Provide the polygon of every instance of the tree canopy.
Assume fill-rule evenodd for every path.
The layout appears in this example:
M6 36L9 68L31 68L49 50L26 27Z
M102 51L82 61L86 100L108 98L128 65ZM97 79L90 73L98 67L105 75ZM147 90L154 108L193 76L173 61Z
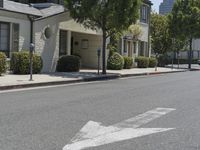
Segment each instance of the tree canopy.
M156 13L152 13L151 16L151 23L150 25L152 48L153 51L156 55L165 54L169 51L171 51L172 45L172 40L170 36L169 27L168 17L166 16L160 15Z
M79 23L83 24L85 27L97 30L102 30L103 42L102 50L103 48L102 56L102 60L103 74L107 73L106 72L106 38L110 37L111 36L116 32L120 32L125 30L132 24L136 22L139 16L139 10L141 1L139 0L125 0L127 1L119 0L66 0L66 5L69 10L72 17Z
M192 56L192 43L193 39L198 38L200 38L200 1L198 0L176 0L171 14L169 17L171 26L172 34L173 32L173 37L182 39L184 38L189 41L190 47L189 66L189 68L191 68Z
M200 36L200 1L198 0L176 0L172 11L170 17L170 21L173 27L172 29L174 34L173 36L175 37L179 36L180 37L186 37L189 39L195 38L199 38Z
M128 31L128 32L132 34L134 40L136 40L136 41L141 37L143 33L141 25L138 23L134 24L133 24L129 26Z

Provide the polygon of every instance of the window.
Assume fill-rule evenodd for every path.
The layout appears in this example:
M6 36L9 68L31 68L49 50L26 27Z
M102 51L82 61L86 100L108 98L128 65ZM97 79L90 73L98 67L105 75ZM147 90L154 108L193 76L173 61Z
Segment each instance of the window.
M124 43L123 47L124 51L124 53L127 53L127 43L125 39L122 40L124 40L123 44Z
M144 5L141 6L140 15L140 21L144 23L148 23L148 6Z
M8 57L9 55L9 36L10 38L9 33L10 33L9 30L10 27L8 23L4 23L0 22L0 51L4 52Z
M59 56L62 56L67 54L67 31L63 30L60 30L60 45L59 52Z
M15 52L19 50L19 24L13 23L12 28L12 51Z

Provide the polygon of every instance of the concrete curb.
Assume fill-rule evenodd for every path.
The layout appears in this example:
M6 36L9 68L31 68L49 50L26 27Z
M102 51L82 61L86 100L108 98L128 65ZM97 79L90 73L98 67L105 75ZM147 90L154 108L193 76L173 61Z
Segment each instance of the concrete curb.
M173 71L161 72L157 72L145 73L131 74L125 74L120 76L123 77L131 77L134 76L132 77L137 76L142 76L153 75L166 74L178 73L182 72L186 72L188 70L183 70L179 71Z
M60 85L69 84L78 83L87 82L98 81L107 80L123 78L128 77L140 76L155 75L163 74L176 73L185 72L188 70L180 70L182 71L178 71L158 72L146 73L130 74L113 74L102 76L95 77L91 77L80 79L71 80L65 81L53 81L49 82L35 83L24 84L16 85L0 86L0 91L16 89L29 88L33 87L46 86Z
M59 85L70 84L76 83L87 82L97 81L106 80L115 79L120 78L120 75L118 74L114 74L116 75L109 75L97 77L91 77L87 78L79 79L64 81L51 81L49 82L35 83L24 84L16 85L0 86L0 91L7 90L17 89L28 88L34 87L45 86Z

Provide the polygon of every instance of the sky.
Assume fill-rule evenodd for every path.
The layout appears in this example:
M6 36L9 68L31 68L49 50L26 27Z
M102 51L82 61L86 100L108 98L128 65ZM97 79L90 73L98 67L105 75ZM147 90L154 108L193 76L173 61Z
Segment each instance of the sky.
M153 4L152 10L156 10L156 12L159 12L159 7L160 3L164 0L151 0L151 1Z

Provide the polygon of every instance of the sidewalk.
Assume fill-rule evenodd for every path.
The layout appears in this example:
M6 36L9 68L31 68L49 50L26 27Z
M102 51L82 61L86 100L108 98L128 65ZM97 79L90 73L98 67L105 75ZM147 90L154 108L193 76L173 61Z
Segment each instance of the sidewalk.
M97 74L97 70L82 70L78 73L59 73L43 74L33 75L33 81L29 81L29 75L15 75L9 74L0 77L0 90L4 90L20 88L32 87L43 86L53 85L66 84L82 82L89 81L94 81L110 79L114 79L122 77L137 76L144 75L161 74L166 73L183 72L187 70L183 69L173 69L173 70L169 68L158 68L158 71L155 71L155 68L148 68L144 69L132 68L134 69L116 70L107 70L107 75L99 75Z

